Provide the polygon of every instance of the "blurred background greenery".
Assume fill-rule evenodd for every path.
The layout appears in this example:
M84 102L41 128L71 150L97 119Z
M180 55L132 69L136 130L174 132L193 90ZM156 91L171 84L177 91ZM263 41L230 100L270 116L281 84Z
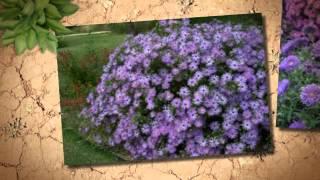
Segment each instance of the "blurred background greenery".
M62 117L64 151L65 165L73 165L107 164L125 161L124 159L109 148L100 147L91 142L89 138L82 136L79 130L82 124L88 121L79 117L79 113L86 103L85 99L89 92L92 91L99 81L102 71L103 65L107 63L108 57L112 50L124 41L128 34L135 34L150 31L157 25L157 21L145 21L143 22L135 22L95 25L69 27L74 33L62 34L58 34L58 62L59 82ZM201 17L189 19L191 23L199 23L208 22L216 19L221 21L247 25L261 26L262 29L263 22L261 14L246 14L244 15L236 15L216 17Z

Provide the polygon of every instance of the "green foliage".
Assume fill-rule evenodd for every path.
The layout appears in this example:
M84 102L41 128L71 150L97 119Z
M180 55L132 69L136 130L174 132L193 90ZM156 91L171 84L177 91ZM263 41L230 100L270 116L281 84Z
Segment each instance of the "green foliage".
M17 55L22 54L27 49L31 50L38 44L43 53L46 49L56 53L57 43L57 39L54 33L70 33L70 30L63 26L60 21L64 16L68 16L74 13L78 10L78 6L70 2L70 0L0 0L0 30L5 31L1 38L2 44L6 46L14 43Z

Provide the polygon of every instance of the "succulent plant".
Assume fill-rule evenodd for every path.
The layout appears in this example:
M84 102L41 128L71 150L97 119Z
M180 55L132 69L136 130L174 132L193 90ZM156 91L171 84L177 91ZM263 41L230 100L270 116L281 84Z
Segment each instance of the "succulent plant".
M43 52L47 49L53 52L56 52L57 40L55 33L67 33L71 31L62 25L60 21L64 16L68 16L74 13L78 10L78 6L71 3L71 0L1 0L0 3L1 8L0 11L0 30L4 30L1 40L3 45L15 44L16 54L21 54L27 49L31 50L38 44L40 48L41 52Z

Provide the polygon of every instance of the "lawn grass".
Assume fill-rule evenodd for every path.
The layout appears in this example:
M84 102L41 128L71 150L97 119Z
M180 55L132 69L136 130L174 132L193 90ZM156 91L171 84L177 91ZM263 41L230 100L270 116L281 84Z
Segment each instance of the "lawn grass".
M68 35L59 37L58 60L59 83L61 102L81 98L85 98L91 90L93 90L97 83L102 72L103 65L107 63L107 56L109 51L111 51L125 39L126 35L122 34L112 33L108 33L84 35ZM70 106L61 105L62 117L63 139L64 155L64 164L71 166L83 165L104 164L117 162L121 162L120 158L104 148L92 143L81 134L79 130L80 126L84 119L79 118L79 114L84 104L85 103L81 103ZM79 91L74 87L78 85Z
M77 165L88 165L97 164L110 163L119 162L122 160L116 156L111 152L88 141L79 133L79 125L84 119L78 118L79 110L78 108L65 108L62 112L62 117L63 119L62 124L63 128L64 158L65 164L72 166Z

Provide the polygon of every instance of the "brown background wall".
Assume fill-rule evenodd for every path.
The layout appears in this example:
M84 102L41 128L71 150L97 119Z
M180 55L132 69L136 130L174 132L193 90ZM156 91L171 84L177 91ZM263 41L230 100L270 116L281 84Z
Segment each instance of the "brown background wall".
M303 132L281 131L277 128L273 127L275 146L275 153L262 157L243 156L239 157L217 158L122 165L69 168L63 164L63 153L58 83L56 55L49 53L41 54L38 49L27 53L17 58L11 46L6 48L0 48L0 179L122 179L215 179L219 180L232 179L255 180L259 179L292 180L299 179L320 180L320 134L316 132ZM268 56L270 71L272 106L272 110L275 111L276 101L277 72L272 70L278 63L281 5L281 0L77 0L76 3L80 5L80 10L71 17L64 19L65 25L78 25L128 21L200 16L221 15L260 12L265 16ZM273 124L275 124L275 116L273 115ZM10 123L16 122L16 125Z

